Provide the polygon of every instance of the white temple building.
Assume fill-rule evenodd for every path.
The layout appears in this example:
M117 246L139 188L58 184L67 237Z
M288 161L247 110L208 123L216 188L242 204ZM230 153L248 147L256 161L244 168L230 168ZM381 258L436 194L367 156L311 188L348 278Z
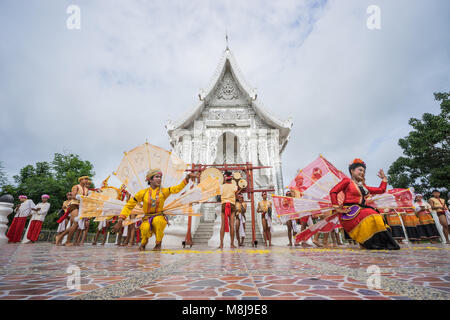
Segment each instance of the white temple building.
M194 108L176 122L169 121L166 125L167 132L170 138L170 143L175 153L188 164L233 164L250 162L255 166L270 166L270 169L254 170L254 189L275 189L275 194L282 194L284 187L282 174L281 155L289 140L293 123L291 119L281 120L265 108L259 99L255 89L248 84L237 64L231 50L227 47L208 86L199 93L199 99ZM203 204L201 210L204 214L204 221L214 221L220 209L219 206ZM251 230L250 205L247 210L247 229ZM199 220L193 223L192 233L194 236ZM256 204L261 200L261 193L255 193ZM287 244L286 233L286 227L282 226L284 241ZM185 219L181 218L176 224L185 225ZM260 229L260 217L258 213L258 225ZM167 235L171 233L169 228L165 230ZM272 242L276 245L275 234ZM226 240L225 245L230 242Z

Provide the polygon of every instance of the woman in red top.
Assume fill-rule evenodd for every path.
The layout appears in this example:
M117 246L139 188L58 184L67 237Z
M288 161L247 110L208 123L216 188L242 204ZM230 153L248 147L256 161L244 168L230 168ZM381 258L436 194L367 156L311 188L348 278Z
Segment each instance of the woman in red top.
M388 230L380 213L373 208L367 205L366 202L371 194L381 194L386 191L387 183L387 178L381 168L377 176L383 180L378 188L366 186L364 182L366 166L364 162L360 159L356 159L350 164L349 169L351 179L345 178L330 191L330 195L331 201L336 211L340 213L340 222L344 229L352 239L361 244L364 248L380 250L384 249L393 250L398 250L400 247L393 238L389 230ZM340 192L344 192L345 198L343 204L339 205L337 196Z

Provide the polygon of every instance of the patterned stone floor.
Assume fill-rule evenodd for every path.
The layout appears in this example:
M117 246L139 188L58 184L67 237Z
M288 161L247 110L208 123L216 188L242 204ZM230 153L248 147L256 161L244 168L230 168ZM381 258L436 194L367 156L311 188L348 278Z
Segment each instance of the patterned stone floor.
M173 299L262 300L266 299L297 300L356 300L369 300L436 299L450 300L450 245L406 245L399 251L369 251L344 246L337 249L291 249L284 247L213 250L208 248L185 250L168 248L159 253L148 251L143 253L137 252L137 248L119 248L113 245L74 247L58 247L49 243L0 245L0 300L13 299L19 300L76 299L126 299L132 300L155 299ZM379 288L368 287L367 280L373 273L368 272L368 268L379 268L380 276ZM75 288L70 288L74 283L70 277L75 275L74 270L79 270L80 286Z

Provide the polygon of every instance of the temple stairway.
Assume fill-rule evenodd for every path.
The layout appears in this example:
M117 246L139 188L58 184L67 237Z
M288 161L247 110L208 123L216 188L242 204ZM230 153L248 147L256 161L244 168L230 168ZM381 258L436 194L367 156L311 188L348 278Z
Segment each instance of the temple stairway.
M214 223L213 221L201 221L193 238L194 247L197 246L208 246L208 240L212 237L213 233ZM246 214L247 220L245 228L246 234L244 242L245 247L251 247L252 237L251 217L251 213L247 212ZM263 237L260 230L257 220L256 222L255 229L255 238L258 242L258 247L263 246ZM237 242L235 239L235 244L237 247Z

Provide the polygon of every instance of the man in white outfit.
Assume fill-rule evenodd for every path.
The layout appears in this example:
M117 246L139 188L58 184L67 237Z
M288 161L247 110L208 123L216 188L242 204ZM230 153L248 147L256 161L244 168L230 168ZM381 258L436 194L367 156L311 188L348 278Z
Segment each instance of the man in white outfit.
M48 202L49 196L45 194L40 197L42 201L37 204L32 210L33 214L28 227L27 234L26 238L23 239L22 243L33 243L37 241L41 231L42 225L48 212L50 208L50 203Z
M8 243L13 243L20 242L24 228L25 228L27 217L33 212L31 211L35 206L34 202L30 199L27 199L27 196L23 195L19 195L19 199L21 202L15 209L16 214L6 235L9 239Z

